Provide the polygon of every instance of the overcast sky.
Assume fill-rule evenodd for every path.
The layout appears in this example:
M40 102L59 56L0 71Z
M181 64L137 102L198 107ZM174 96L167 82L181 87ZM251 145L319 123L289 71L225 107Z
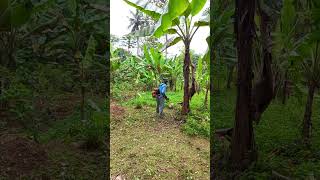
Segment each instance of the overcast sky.
M122 0L111 0L110 5L110 15L111 13L110 19L111 23L110 27L111 33L112 35L116 35L117 37L121 37L129 33L130 33L130 29L128 29L129 21L128 17L130 16L130 11L131 9L134 13L136 9L132 7L127 4ZM210 32L209 27L200 27L196 34L195 35L191 43L191 47L190 48L196 52L198 54L204 54L206 51L208 47L206 42L206 38L207 38ZM173 46L168 49L168 54L171 56L178 54L180 49L183 49L183 43L181 42ZM201 11L196 17L194 17L195 20L200 19L202 15ZM209 1L208 0L203 10L209 7ZM164 40L164 38L161 39Z

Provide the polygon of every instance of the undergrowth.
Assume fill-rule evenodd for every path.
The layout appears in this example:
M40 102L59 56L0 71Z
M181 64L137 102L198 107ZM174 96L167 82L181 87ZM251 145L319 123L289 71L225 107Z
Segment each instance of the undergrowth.
M296 98L293 96L288 99L287 103L283 105L280 100L274 100L263 114L259 125L254 125L255 137L258 149L258 160L255 164L242 174L242 178L246 179L250 178L261 179L267 179L271 177L272 171L275 171L286 176L299 179L305 179L313 175L316 179L320 178L320 153L319 149L320 143L320 120L320 112L318 108L320 104L319 99L315 98L312 120L313 124L312 139L312 144L311 149L305 148L301 143L301 128L304 112L304 103L306 98L305 96L301 102L301 98ZM218 103L214 105L214 114L215 118L214 125L215 129L233 127L234 117L234 112L236 96L235 90L216 91L213 96ZM214 146L217 156L221 156L230 146L224 146L221 141L215 141L217 142Z

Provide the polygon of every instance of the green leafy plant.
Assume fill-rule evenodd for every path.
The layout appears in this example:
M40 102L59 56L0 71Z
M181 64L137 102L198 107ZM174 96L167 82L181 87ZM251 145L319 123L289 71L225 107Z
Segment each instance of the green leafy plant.
M174 34L177 36L171 40L165 47L167 48L181 41L185 44L185 54L183 71L184 77L184 94L182 110L183 115L189 113L189 102L192 96L192 93L190 93L189 85L190 69L191 65L190 54L190 44L194 36L194 35L201 26L207 26L210 24L206 21L201 21L193 22L192 18L200 12L204 6L207 0L193 0L190 2L186 0L181 1L169 0L165 7L163 13L161 13L144 8L144 6L140 6L127 0L124 0L125 2L156 20L157 22L155 27L153 30L152 35L159 37L166 34ZM183 25L179 23L183 22Z

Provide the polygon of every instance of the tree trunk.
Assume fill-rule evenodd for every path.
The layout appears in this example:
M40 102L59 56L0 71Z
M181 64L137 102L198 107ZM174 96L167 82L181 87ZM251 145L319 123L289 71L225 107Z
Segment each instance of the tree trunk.
M170 86L170 90L173 91L174 91L174 81L175 80L171 79L169 81Z
M305 108L305 112L304 116L303 125L302 133L303 139L306 144L310 144L310 141L312 126L311 118L312 114L312 108L313 100L314 96L315 88L314 84L310 83L309 86L308 95L306 104Z
M196 92L196 87L195 72L195 66L192 62L191 64L191 68L192 72L191 79L191 87L189 91L190 95L189 93L189 100L190 102L193 96Z
M252 72L252 40L254 32L255 0L236 0L236 11L235 30L237 38L238 64L238 79L237 92L236 109L234 129L233 128L231 147L231 156L232 166L237 170L243 170L249 167L252 162L256 160L256 154L252 121L253 119L252 114L252 102L251 98L253 73Z
M233 79L233 74L234 66L231 66L229 70L227 84L227 89L230 89L231 86L230 86Z
M262 75L259 81L254 85L252 94L252 98L254 110L254 122L255 120L258 124L259 123L261 115L266 109L269 105L273 97L274 91L273 82L272 67L271 69L272 63L272 52L271 48L272 43L271 32L271 18L264 12L260 6L260 4L258 4L261 20L261 38L263 53L263 66Z
M190 42L186 40L185 43L185 52L184 65L183 69L184 81L184 93L182 109L182 114L184 115L188 114L189 110L189 94L190 96L189 89L189 84L190 66L191 62L190 57L190 51L189 46L190 48Z

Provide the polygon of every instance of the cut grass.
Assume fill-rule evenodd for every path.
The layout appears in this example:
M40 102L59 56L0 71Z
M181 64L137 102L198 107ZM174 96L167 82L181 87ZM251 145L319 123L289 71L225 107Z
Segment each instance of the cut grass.
M256 165L243 174L244 179L252 177L259 178L270 178L272 169L290 177L301 179L305 179L312 173L316 178L320 178L320 148L320 114L319 107L320 103L319 99L315 99L313 107L313 113L312 120L313 124L312 139L312 146L311 150L303 148L299 141L301 134L301 127L305 108L304 103L293 97L290 97L285 106L275 99L263 114L259 125L255 125L255 137L258 149L258 161ZM213 96L218 103L214 105L214 127L217 129L222 128L233 127L235 102L236 98L235 94L235 90L226 90L217 92ZM221 147L218 143L216 146Z
M160 119L156 117L153 107L144 107L141 109L135 109L130 106L126 108L125 118L120 121L113 117L111 123L111 175L114 176L120 174L125 176L130 179L208 179L209 175L209 144L208 140L196 137L190 137L180 131L179 125L175 122L174 118L177 112L173 110L164 109L166 114L164 119Z

